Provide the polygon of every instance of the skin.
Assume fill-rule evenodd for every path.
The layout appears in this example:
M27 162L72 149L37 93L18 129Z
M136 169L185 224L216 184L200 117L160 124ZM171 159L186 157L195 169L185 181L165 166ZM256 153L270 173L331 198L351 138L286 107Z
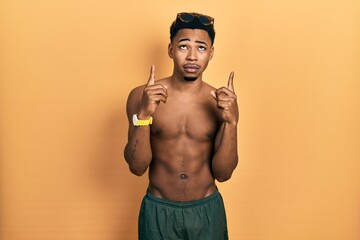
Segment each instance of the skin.
M199 29L182 29L177 34L168 47L168 53L174 64L173 73L170 77L155 81L155 66L151 67L149 81L144 85L133 89L129 95L127 103L127 113L129 121L128 142L125 148L124 155L131 172L139 176L143 175L149 167L149 191L157 197L175 201L191 201L203 198L212 194L216 190L215 179L221 182L229 180L238 163L237 140L238 107L233 85L234 72L230 74L227 87L215 88L202 81L202 75L213 55L214 48L206 31ZM153 124L149 126L134 127L132 123L132 114L138 114L138 119L148 119L153 116Z

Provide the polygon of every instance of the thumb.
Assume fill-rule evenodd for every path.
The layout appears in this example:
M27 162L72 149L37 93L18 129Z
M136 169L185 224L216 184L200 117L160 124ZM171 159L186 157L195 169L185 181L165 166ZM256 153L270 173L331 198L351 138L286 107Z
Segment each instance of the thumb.
M216 100L217 98L215 91L216 90L212 90L210 93L212 97Z
M150 71L150 75L149 79L147 83L147 86L154 85L155 83L155 67L156 66L152 65Z

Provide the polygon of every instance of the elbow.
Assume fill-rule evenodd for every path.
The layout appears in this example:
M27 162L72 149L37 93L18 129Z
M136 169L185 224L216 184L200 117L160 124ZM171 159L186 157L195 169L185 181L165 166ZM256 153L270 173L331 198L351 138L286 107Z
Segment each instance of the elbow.
M237 165L237 162L236 162L233 167L224 169L218 169L217 171L213 171L214 176L217 181L220 182L224 182L228 180L232 177L233 172L235 169Z
M147 168L146 166L145 168L143 167L129 166L130 172L137 176L141 176L146 172Z
M134 157L129 154L128 144L125 148L124 155L124 157L127 163L128 163L129 169L131 173L137 176L141 176L147 171L148 165L147 163L146 165L147 160L136 159L135 161Z
M130 172L135 175L139 177L143 175L144 175L145 171L146 173L146 169L147 168L143 169L132 167L128 167L130 168Z
M141 176L147 171L148 165L144 164L135 163L131 161L130 161L125 157L126 160L128 164L130 172L135 175L137 176Z
M229 174L223 174L215 176L215 179L219 182L224 182L230 179L232 175L232 173L227 173Z

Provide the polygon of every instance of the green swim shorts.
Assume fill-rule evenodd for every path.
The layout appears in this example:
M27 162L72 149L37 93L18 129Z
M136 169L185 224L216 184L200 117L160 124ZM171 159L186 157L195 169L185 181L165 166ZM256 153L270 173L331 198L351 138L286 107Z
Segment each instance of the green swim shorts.
M188 202L175 202L155 197L155 196L148 192L143 199L140 210L138 226L138 232L139 240L228 240L228 235L225 210L223 200L220 193L216 190L212 195L199 200Z

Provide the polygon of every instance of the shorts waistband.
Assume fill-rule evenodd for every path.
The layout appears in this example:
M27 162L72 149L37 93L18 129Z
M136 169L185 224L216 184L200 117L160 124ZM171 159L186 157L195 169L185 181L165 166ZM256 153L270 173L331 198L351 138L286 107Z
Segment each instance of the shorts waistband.
M179 208L183 208L199 206L204 205L210 202L214 201L220 197L222 196L220 194L217 188L212 194L208 196L198 200L181 202L182 201L172 201L165 199L156 197L147 190L145 197L154 202L161 204L167 205L173 207Z

